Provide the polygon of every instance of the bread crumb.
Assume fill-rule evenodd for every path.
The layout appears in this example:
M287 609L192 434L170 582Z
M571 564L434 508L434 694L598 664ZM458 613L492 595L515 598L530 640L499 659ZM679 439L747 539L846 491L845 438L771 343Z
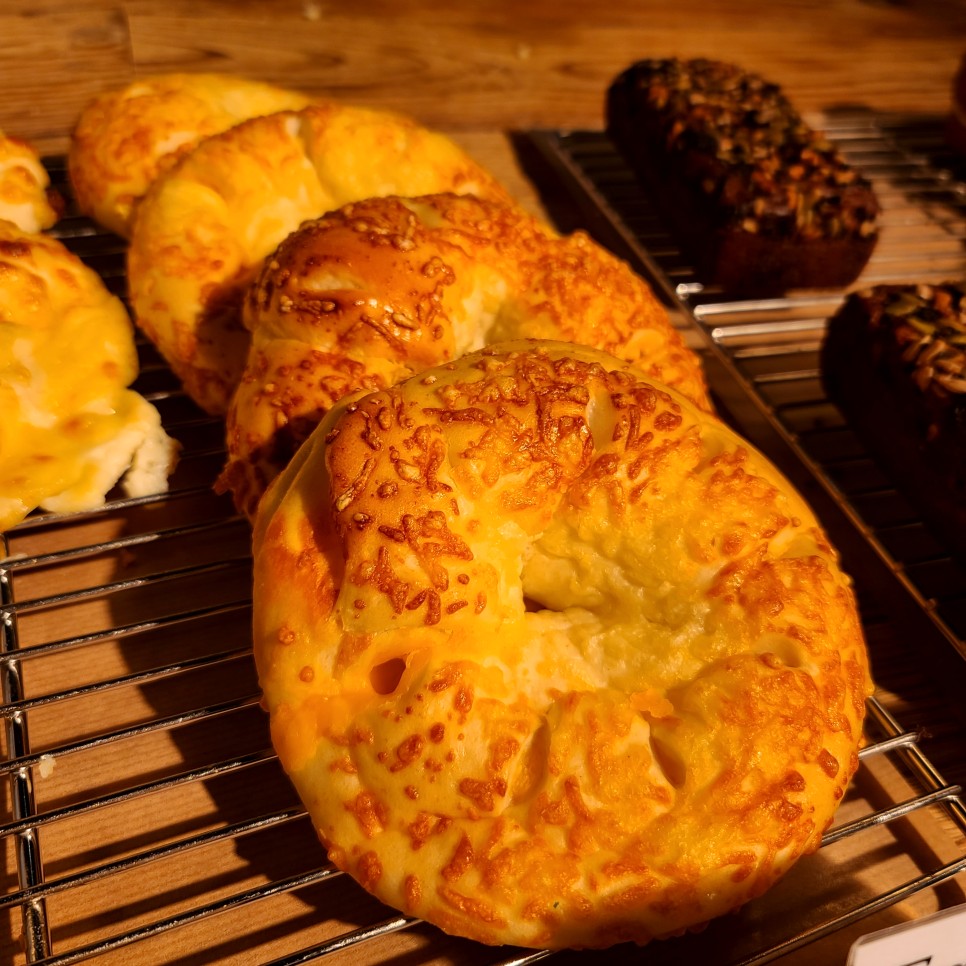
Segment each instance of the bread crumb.
M38 769L40 778L45 779L49 777L53 772L56 763L54 757L49 754L45 754L40 757L38 764Z

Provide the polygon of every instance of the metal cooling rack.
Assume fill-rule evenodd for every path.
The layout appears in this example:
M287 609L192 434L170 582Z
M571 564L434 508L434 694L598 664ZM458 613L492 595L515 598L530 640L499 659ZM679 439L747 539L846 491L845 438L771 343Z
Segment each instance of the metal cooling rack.
M250 657L250 562L247 525L210 488L223 460L222 424L197 411L150 347L142 343L139 390L159 407L167 429L184 447L169 493L155 498L111 501L100 511L71 516L37 514L3 536L0 548L0 669L6 797L0 821L4 852L0 961L64 966L92 960L115 962L374 963L529 964L551 957L549 953L484 947L452 938L379 905L329 865L271 749ZM745 966L767 963L877 921L876 917L947 887L966 869L966 853L952 839L966 835L966 813L959 788L945 781L921 748L921 735L904 729L875 698L869 704L869 739L852 789L818 855L807 857L769 895L697 935L607 953L607 961L646 964L703 961ZM57 231L121 295L124 291L122 244L71 213ZM698 318L734 337L714 336L721 346L741 341L708 304ZM578 142L603 158L599 136L566 139L570 167ZM601 954L560 953L554 962L600 962ZM882 866L874 890L862 884L862 869ZM62 165L50 162L54 179L64 184ZM669 285L691 283L668 269ZM611 201L593 201L595 211L610 211ZM704 306L692 287L685 297Z

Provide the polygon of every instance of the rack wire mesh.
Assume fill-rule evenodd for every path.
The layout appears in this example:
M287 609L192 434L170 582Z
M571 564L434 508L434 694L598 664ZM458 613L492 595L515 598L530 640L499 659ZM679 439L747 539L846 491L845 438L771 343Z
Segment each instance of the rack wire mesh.
M211 487L224 455L221 423L196 410L151 347L141 342L139 390L155 403L184 453L167 495L134 500L113 499L101 510L70 516L37 514L4 535L0 558L0 682L2 690L4 804L0 825L4 854L0 960L51 965L98 962L397 963L525 964L549 958L546 951L492 949L452 938L378 904L329 865L271 750L250 655L250 563L248 526ZM804 860L771 894L703 932L643 948L613 950L608 961L656 964L695 959L748 966L805 955L831 936L846 944L874 924L906 918L964 899L956 878L966 869L966 817L959 787L947 783L922 748L923 736L902 726L878 699L869 706L869 736L855 783L819 853ZM826 404L807 396L816 383L814 352L831 300L729 305L700 288L647 211L639 191L600 134L532 133L533 142L567 175L572 200L582 192L593 212L642 254L644 264L686 307L682 324L702 327L753 393L808 463L822 449L817 432L847 433L826 409L805 425L808 412ZM123 296L123 244L72 212L58 227L59 236ZM932 624L939 617L944 638L959 639L951 615L966 586L954 573L950 608L924 607L925 594L888 555L901 540L862 530ZM831 446L844 471L828 475L836 503L851 514L876 500L854 453ZM902 155L895 139L871 122L855 136L853 126L832 132L876 172L881 144ZM934 203L935 166L913 166L922 190L908 203L918 217ZM598 954L558 953L555 962L599 961ZM62 164L52 159L52 176L66 189ZM951 180L947 186L962 211L962 190Z

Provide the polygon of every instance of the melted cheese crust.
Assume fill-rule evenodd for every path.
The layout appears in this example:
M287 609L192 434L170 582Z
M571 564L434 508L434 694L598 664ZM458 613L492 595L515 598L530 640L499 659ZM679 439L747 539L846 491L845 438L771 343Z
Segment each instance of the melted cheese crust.
M804 853L816 848L856 767L870 672L852 590L809 507L771 465L713 416L605 353L561 343L531 342L493 346L379 392L340 401L265 495L255 524L255 655L276 747L334 861L380 899L446 930L490 943L590 947L668 936L735 908L764 891Z
M53 226L59 218L62 200L50 186L49 177L38 156L32 147L22 140L6 136L0 130L0 219L11 222L22 230L28 232L39 232Z
M182 380L188 393L208 412L223 413L244 369L250 338L240 319L241 298L268 255L304 221L357 199L386 194L416 195L444 191L505 198L505 191L452 141L395 114L328 103L250 120L202 142L173 169L159 177L141 204L129 251L128 272L136 320Z
M519 338L540 338L585 343L639 365L649 376L674 386L710 410L701 368L647 284L626 265L580 232L562 238L518 207L447 193L408 199L392 196L353 203L303 226L287 238L269 258L245 300L243 320L253 335L247 366L228 413L228 465L222 479L242 511L252 516L267 483L279 472L333 403L350 390L384 388L419 371L495 342Z
M120 477L129 496L162 491L175 460L176 446L162 430L158 410L128 387L138 373L131 322L120 300L108 292L98 276L53 238L20 231L12 223L0 221L0 498L0 531L10 528L37 506L56 512L71 512L98 506Z
M235 77L210 73L188 74L178 73L152 76L97 96L84 108L73 131L68 158L69 173L78 208L121 237L129 237L137 205L157 176L204 138L217 134L251 117L287 110L298 110L310 103L307 96L270 85Z

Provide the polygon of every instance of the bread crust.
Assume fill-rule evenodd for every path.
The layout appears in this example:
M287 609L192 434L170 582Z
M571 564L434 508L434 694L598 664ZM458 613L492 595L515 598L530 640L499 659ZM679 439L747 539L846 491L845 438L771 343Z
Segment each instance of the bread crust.
M507 199L506 190L451 140L397 114L328 103L253 119L205 140L157 180L141 203L128 254L128 278L136 321L156 345L183 382L189 395L207 412L223 414L243 371L250 339L239 314L243 293L258 273L263 259L301 223L353 200L387 194L415 194L450 191Z
M95 97L83 110L72 133L68 156L68 170L78 209L122 237L129 238L137 206L154 179L202 140L252 117L306 107L311 100L304 94L256 81L213 73L173 73L150 76Z
M63 213L64 203L58 192L50 186L49 176L38 155L31 145L20 139L7 136L0 130L0 219L11 222L23 231L35 233L51 228Z
M121 301L107 290L99 277L52 237L21 231L10 222L0 221L0 504L0 531L16 525L36 507L62 513L98 507L119 478L128 495L136 496L163 491L176 459L177 446L163 431L157 409L128 387L138 374L132 325Z
M770 464L713 416L608 354L567 343L523 342L490 347L388 389L339 401L263 499L254 530L254 644L275 746L334 862L382 900L449 931L485 942L541 947L596 947L671 935L735 908L767 889L802 854L816 848L855 769L870 676L851 586L809 508Z
M877 241L878 204L871 183L859 174L821 134L808 126L778 86L729 63L699 58L690 60L654 59L639 61L622 72L608 88L605 113L607 133L652 194L667 223L695 265L699 281L745 296L769 296L800 288L842 288L856 279L869 259Z
M244 322L253 335L247 365L228 412L228 463L220 484L232 491L239 509L251 517L264 490L335 401L351 390L384 388L415 373L500 340L542 338L590 345L637 364L650 376L673 385L706 409L710 405L699 359L684 342L648 285L621 261L580 232L562 237L518 207L443 193L408 199L394 196L355 202L297 229L269 258L245 299Z
M949 282L938 284L881 284L850 294L829 321L820 356L823 385L870 453L910 502L938 542L966 560L966 285Z

